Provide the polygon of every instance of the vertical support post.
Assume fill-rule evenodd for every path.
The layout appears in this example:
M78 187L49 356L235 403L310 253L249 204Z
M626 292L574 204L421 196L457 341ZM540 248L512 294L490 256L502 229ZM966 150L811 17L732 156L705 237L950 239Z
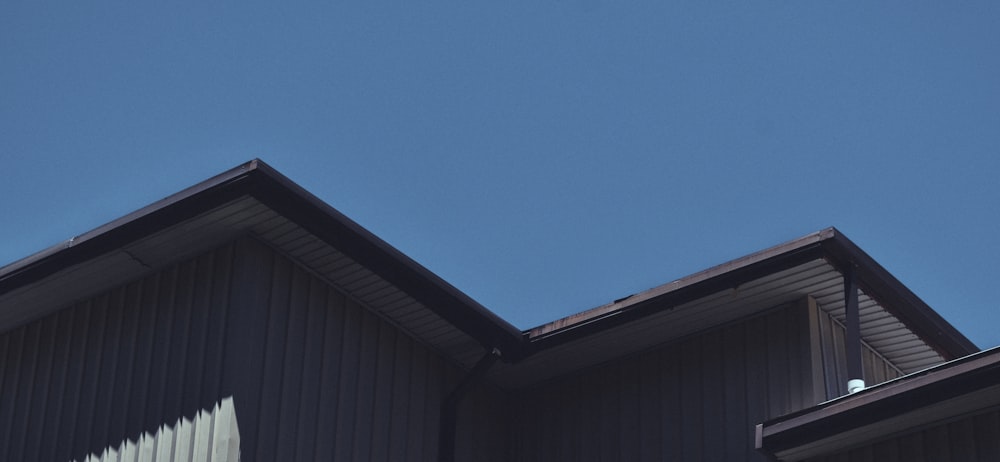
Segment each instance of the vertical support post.
M848 392L852 393L862 390L865 386L863 374L863 368L861 344L859 304L859 295L854 266L850 265L843 271L844 281L844 291L846 326L846 352L848 379Z

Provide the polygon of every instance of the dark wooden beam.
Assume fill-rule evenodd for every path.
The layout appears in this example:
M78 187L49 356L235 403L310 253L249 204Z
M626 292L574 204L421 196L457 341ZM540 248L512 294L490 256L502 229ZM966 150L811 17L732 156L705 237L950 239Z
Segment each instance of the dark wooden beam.
M857 281L853 265L848 265L843 269L846 324L846 354L848 374L848 379L864 379L863 370L860 325L859 300L859 293Z

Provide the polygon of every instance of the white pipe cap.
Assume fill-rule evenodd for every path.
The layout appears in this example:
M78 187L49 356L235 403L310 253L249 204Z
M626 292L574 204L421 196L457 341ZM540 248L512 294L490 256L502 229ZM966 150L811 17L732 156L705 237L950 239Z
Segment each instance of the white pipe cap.
M858 392L865 389L865 381L862 379L850 379L848 382L848 393L851 394Z

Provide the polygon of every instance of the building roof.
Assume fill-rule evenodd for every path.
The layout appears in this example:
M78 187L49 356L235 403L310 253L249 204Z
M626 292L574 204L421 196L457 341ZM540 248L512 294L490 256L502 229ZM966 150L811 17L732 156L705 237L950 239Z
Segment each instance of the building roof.
M516 357L522 345L522 333L454 287L259 160L253 160L146 207L44 251L0 268L0 332L25 323L80 300L184 258L189 258L240 236L253 236L296 261L459 364L470 365L481 355L484 346L500 348L505 354Z
M800 238L719 265L680 279L526 331L532 354L515 367L497 366L490 373L498 383L510 386L523 386L625 355L635 353L808 296L815 298L819 306L842 323L845 319L842 269L849 265L854 268L862 293L860 299L862 339L906 374L976 352L978 348L863 251L835 228L828 228Z
M0 332L24 324L77 301L242 236L252 236L291 258L462 367L470 367L486 348L500 348L507 363L491 369L490 378L500 385L526 387L558 375L660 344L808 294L836 318L843 319L842 267L853 266L863 293L861 305L863 339L907 373L978 351L972 343L836 229L829 228L634 295L523 332L259 160L253 160L61 244L0 268Z
M759 450L783 460L800 460L819 455L826 455L959 417L1000 405L1000 347L977 353L868 388L857 393L848 395L758 424L756 431L756 445Z

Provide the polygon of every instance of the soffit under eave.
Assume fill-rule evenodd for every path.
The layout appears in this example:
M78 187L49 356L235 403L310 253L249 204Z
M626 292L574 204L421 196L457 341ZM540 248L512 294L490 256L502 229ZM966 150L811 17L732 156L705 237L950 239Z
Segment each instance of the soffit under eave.
M670 343L690 335L708 330L810 296L820 301L819 306L843 322L843 277L837 268L822 257L802 264L769 274L676 306L668 306L634 321L590 334L540 351L514 365L496 365L488 376L499 385L514 388L530 387L558 377ZM904 374L942 363L944 358L881 305L862 291L859 302L862 321L862 339L892 362L899 361Z
M415 299L257 200L247 195L88 260L60 270L40 280L0 295L0 331L5 331L64 308L114 287L142 277L173 264L190 258L243 236L252 236L292 259L377 314L461 367L470 367L484 353L480 342L456 328Z

